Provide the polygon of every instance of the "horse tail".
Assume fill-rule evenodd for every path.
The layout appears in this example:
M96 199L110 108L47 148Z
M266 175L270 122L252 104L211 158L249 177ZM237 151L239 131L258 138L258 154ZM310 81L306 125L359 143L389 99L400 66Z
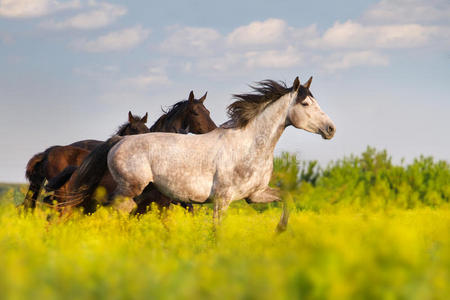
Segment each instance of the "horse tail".
M34 208L40 191L45 179L44 165L47 158L47 151L45 151L34 155L27 163L25 175L30 184L24 200L23 204L25 208Z
M45 186L45 190L48 192L54 191L59 189L60 188L70 179L72 175L78 168L77 166L68 166L62 171L57 175L50 179L46 185Z
M73 187L76 195L74 196L80 201L75 201L79 203L89 199L97 187L104 175L107 169L107 156L112 147L120 141L123 137L115 135L106 141L98 146L89 154L78 168L75 174Z
M42 153L35 154L28 162L26 167L26 171L25 175L27 179L30 183L37 177L41 177L42 174L43 176L42 167L42 163L43 161L46 157L46 152L40 152Z

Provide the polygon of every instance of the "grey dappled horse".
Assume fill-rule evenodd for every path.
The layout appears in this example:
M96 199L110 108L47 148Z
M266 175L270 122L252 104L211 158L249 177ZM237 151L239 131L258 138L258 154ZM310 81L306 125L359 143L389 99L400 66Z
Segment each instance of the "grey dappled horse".
M302 86L297 77L290 89L285 84L269 80L259 82L253 89L253 93L233 96L237 100L228 107L229 121L213 131L202 135L184 135L169 133L151 133L134 136L114 137L107 141L104 147L91 155L81 166L81 175L94 179L97 173L103 174L106 165L97 163L107 158L107 164L111 173L118 185L115 192L117 208L127 211L133 209L134 203L131 199L139 194L151 182L166 196L188 203L203 203L212 202L214 206L214 219L217 221L232 201L243 199L256 203L280 201L277 191L268 186L273 167L273 154L275 146L286 127L292 125L297 128L321 135L325 139L331 139L335 133L335 127L332 121L321 109L309 89L312 77Z

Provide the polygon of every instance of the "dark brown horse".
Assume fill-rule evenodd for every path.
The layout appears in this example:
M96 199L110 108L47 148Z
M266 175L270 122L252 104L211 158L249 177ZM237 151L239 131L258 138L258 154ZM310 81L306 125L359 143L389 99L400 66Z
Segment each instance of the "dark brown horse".
M164 113L150 128L150 132L163 132L186 133L202 134L211 131L217 127L215 123L209 117L210 113L203 104L206 98L207 94L206 92L200 99L196 100L192 91L191 90L188 100L181 101L175 104L167 111L163 111Z
M82 140L66 146L53 146L38 154L34 155L29 161L26 168L26 177L30 183L25 199L23 204L25 208L34 208L39 195L45 180L49 181L63 171L67 166L79 166L92 149L102 143L102 141L94 140ZM120 126L115 135L123 136L149 132L148 128L145 124L147 121L148 113L143 117L133 116L131 112L128 113L128 122Z
M81 183L77 182L79 171L75 168L68 168L61 173L49 182L45 189L55 192L55 200L60 201L63 206L66 202L70 206L82 206L87 213L95 211L97 204L109 204L116 186L116 184L108 170L103 175L99 183L98 182L92 190L86 192L81 196L76 192ZM209 132L217 127L210 117L210 113L203 104L206 98L206 94L199 99L195 99L193 92L191 91L188 100L180 101L174 105L158 119L150 129L151 133L159 131L165 132L186 133L190 132L199 134ZM135 199L138 205L136 213L144 213L149 205L154 202L158 205L160 209L169 205L174 202L169 198L164 196L151 185L149 185L140 196ZM183 206L192 209L191 205ZM97 186L102 187L97 190Z

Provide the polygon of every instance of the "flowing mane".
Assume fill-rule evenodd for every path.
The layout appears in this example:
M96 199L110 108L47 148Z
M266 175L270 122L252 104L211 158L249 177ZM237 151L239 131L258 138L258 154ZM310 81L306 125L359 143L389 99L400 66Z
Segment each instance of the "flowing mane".
M160 126L162 122L170 122L179 112L184 111L184 109L188 104L188 100L182 100L169 107L169 108L166 112L163 108L162 110L164 114L150 127L150 132L154 132L156 127L157 128Z
M232 97L237 100L227 107L227 112L231 122L235 127L240 128L244 127L259 114L269 105L288 93L292 91L292 87L288 88L284 82L279 82L271 80L265 80L258 82L254 85L250 86L253 90L253 93L243 94L236 94Z

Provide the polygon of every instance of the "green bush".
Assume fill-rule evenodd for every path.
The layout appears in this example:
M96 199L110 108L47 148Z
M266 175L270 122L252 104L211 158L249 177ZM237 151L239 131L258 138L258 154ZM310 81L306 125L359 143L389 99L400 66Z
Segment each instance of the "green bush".
M369 146L360 156L349 156L331 163L323 169L319 167L316 161L308 162L299 162L295 155L284 153L274 160L274 173L272 184L279 187L284 192L288 192L293 198L297 208L317 210L339 209L344 207L382 209L392 207L409 209L422 206L437 207L448 204L450 197L450 165L444 161L435 161L430 157L421 156L408 165L395 165L386 151L377 151Z

